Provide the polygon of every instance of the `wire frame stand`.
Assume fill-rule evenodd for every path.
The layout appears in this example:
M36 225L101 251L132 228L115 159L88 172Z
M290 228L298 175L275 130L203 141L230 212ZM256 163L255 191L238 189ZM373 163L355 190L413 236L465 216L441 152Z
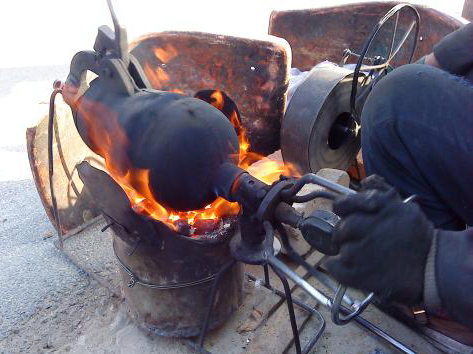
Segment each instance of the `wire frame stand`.
M292 298L291 290L286 276L275 267L266 263L262 265L264 272L264 281L263 286L277 295L285 301L288 309L289 317L293 334L295 350L297 354L308 354L315 345L325 329L326 324L322 315L313 307L304 302ZM212 288L207 309L200 334L196 341L187 342L198 352L204 354L212 354L204 348L205 340L208 332L210 317L211 317L214 304L219 283L222 278L233 265L239 261L233 259L221 268L217 275ZM299 330L296 319L294 309L294 304L313 316L318 319L319 325L317 329L302 349L300 339ZM270 282L269 271L269 266L273 270L280 280L285 291L283 292L273 287ZM256 281L259 279L248 273L245 273L249 280Z

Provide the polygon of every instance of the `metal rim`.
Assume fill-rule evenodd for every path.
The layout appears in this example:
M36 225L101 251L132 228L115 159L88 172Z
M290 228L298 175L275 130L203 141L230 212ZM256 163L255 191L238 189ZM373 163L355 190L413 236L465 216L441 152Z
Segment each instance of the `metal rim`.
M350 99L351 115L359 122L359 116L356 108L358 97L357 98L358 89L357 84L360 73L360 71L377 70L381 71L379 76L382 76L382 72L388 69L391 61L397 54L408 38L415 25L415 31L413 44L409 55L408 64L412 61L417 45L420 27L420 15L414 6L409 4L400 4L395 6L385 14L381 20L375 25L358 58L353 77L352 90ZM396 15L396 20L389 53L388 57L384 63L370 66L362 66L365 59L366 54L378 33L385 23L394 15ZM402 9L407 9L414 15L414 19L406 33L394 50L394 42L398 24L399 14ZM375 84L375 82L368 84L369 85ZM365 89L369 91L369 87Z

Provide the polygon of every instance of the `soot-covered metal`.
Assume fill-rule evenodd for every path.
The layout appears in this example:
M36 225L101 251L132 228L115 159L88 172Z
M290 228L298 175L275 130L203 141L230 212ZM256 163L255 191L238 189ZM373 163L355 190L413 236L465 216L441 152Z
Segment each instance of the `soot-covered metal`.
M236 219L227 217L218 229L192 238L178 233L163 223L138 214L132 210L126 195L107 173L90 166L86 161L78 166L80 177L109 222L113 231L113 248L120 266L120 272L122 279L122 292L130 307L132 315L140 326L159 335L187 337L196 336L199 332L205 317L206 305L217 273L227 263L230 256L229 242L236 231ZM218 284L217 297L209 323L211 329L223 323L242 303L243 268L241 264L235 264Z

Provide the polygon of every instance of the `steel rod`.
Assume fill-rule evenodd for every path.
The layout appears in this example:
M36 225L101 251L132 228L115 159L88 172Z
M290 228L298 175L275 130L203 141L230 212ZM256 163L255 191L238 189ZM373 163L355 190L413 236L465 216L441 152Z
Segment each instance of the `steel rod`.
M295 262L301 265L308 271L310 275L336 293L338 287L329 278L329 277L311 265L301 256L294 250L289 241L289 238L286 231L284 227L280 223L276 225L283 245L286 250L287 255ZM343 297L344 301L351 306L355 303L346 293Z
M296 321L293 303L291 291L286 277L280 270L273 266L271 267L278 277L279 277L284 289L285 296L292 330L294 339L294 343L297 354L302 354L302 349L301 349L299 332Z
M206 335L207 334L210 320L210 317L212 313L214 303L219 282L222 277L237 261L233 259L232 260L222 267L222 268L217 274L212 287L210 296L209 303L205 316L204 321L199 338L198 345L199 348L203 348L204 343Z
M54 222L53 223L56 228L58 235L59 243L59 247L62 251L63 247L63 240L61 226L55 193L54 188L54 183L53 179L54 175L54 164L53 143L53 139L54 133L53 128L55 117L55 99L58 93L62 93L62 89L58 87L54 89L51 95L49 105L48 130L47 140L48 152L48 172L50 192Z
M405 345L394 338L361 316L356 316L353 320L359 324L373 333L377 335L392 345L397 349L404 353L410 354L414 354L416 353ZM348 310L342 307L340 312L348 313Z
M316 184L326 188L337 193L346 195L349 194L356 194L356 191L346 187L327 179L312 173L308 173L303 176L291 187L285 190L281 191L281 197L286 200L293 197L301 190L303 186L309 183Z
M316 289L306 281L277 258L273 256L269 256L268 259L269 264L270 264L278 269L303 289L317 301L321 304L328 308L331 308L332 304L330 299Z
M268 264L264 264L266 265L263 265L264 274L265 286L269 288L270 286L271 288L269 274Z
M343 186L330 180L324 178L315 174L309 174L311 183L314 183L341 194L356 194L356 191L353 190L349 188Z
M282 262L274 256L269 256L268 259L269 264L278 269L315 299L317 301L328 309L332 309L332 301L325 295L316 289ZM371 323L359 316L355 316L354 320L361 325L372 332L385 340L403 353L410 354L415 354L415 352ZM351 311L345 307L341 307L341 311L345 314L351 313Z
M317 309L308 305L308 304L298 300L299 299L292 299L293 303L301 308L310 314L316 317L319 323L319 327L316 329L315 334L309 341L305 346L303 350L302 349L302 354L308 354L314 346L322 334L326 327L326 323L324 318ZM264 286L270 290L283 299L287 299L284 293L278 289L271 286ZM248 278L249 279L255 282L259 279L249 273L245 273Z

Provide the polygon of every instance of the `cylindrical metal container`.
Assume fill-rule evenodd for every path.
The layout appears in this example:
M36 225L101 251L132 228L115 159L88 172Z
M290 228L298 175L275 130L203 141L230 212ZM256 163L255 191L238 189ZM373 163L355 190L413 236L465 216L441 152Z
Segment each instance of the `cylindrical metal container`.
M159 335L170 336L189 337L198 335L203 323L215 277L218 272L231 258L229 251L229 242L235 231L234 223L227 222L227 226L197 239L183 236L160 223L153 223L156 234L156 242L133 241L127 238L123 229L119 227L114 227L115 234L113 242L114 249L120 263L120 271L122 279L122 292L131 309L134 320L142 327ZM242 304L243 266L237 263L229 269L219 282L214 305L209 324L210 330L220 325Z
M105 172L90 166L86 161L78 166L79 175L100 209L110 223L114 232L113 247L120 266L123 295L130 307L132 315L138 325L159 335L188 337L198 335L203 324L215 276L231 259L229 246L230 240L237 230L236 218L225 218L219 229L194 238L182 235L170 228L165 224L134 212L126 195L119 185ZM241 304L243 299L243 268L240 263L231 267L221 279L218 286L209 325L210 330L223 323Z

